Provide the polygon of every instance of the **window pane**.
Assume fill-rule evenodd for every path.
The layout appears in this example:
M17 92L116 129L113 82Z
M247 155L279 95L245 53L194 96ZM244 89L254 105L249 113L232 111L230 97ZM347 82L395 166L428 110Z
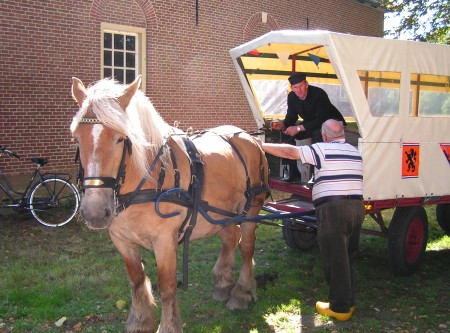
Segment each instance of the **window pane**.
M433 91L420 91L419 108L419 116L450 116L450 93L446 93Z
M134 81L135 77L135 70L126 70L126 82L124 83L128 84Z
M363 89L368 101L371 114L375 117L390 116L398 116L399 112L400 90L400 78L401 76L399 72L390 72L357 70L359 75Z
M450 115L450 93L449 88L450 80L450 76L442 75L436 75L413 73L411 76L410 90L412 95L411 102L413 106L410 111L411 116L446 116Z
M126 36L126 50L133 51L135 50L135 36Z
M124 53L122 52L115 51L114 54L114 66L124 67Z
M126 53L126 67L130 67L133 68L135 67L135 54L133 53Z
M112 66L112 51L104 51L104 66Z
M110 33L104 33L104 48L112 48L112 34Z
M124 36L119 34L114 34L114 49L124 49Z
M110 68L104 68L104 78L112 78L112 69Z
M115 30L112 24L109 28L104 27L103 33L102 50L102 67L101 71L103 79L104 78L110 77L122 83L129 83L133 82L139 73L138 66L140 63L142 55L140 54L141 50L139 35L140 34L133 31L133 29L130 31Z
M114 69L114 78L118 81L122 83L123 83L124 75L124 70L122 69Z

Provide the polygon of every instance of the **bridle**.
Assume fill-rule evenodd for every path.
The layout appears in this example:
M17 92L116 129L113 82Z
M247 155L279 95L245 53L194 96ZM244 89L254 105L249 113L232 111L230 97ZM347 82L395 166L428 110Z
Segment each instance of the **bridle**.
M120 200L121 195L119 195L120 188L125 179L126 166L125 162L126 154L131 155L132 153L132 144L129 138L124 139L124 145L121 160L116 178L110 177L84 177L84 170L79 155L79 147L77 147L75 162L78 163L77 183L82 193L89 188L111 188L114 192L114 201L116 205L115 216L132 204L136 196L138 195L149 176L164 153L170 137L165 138L153 161L149 167L146 173L133 192L128 195L122 195L127 199ZM96 118L81 118L79 124L102 124L102 122ZM165 172L163 167L161 167L161 172L158 181L158 185L163 186ZM179 187L179 171L175 168L175 187ZM157 189L153 192L160 194L161 193L161 189ZM175 163L173 155L172 163Z
M109 188L113 189L116 198L118 194L121 186L124 182L125 178L125 171L126 167L125 162L127 152L130 156L132 153L132 144L128 136L124 141L123 150L121 160L117 174L116 178L110 177L84 177L84 170L81 162L80 157L79 147L77 147L75 158L75 163L78 163L77 181L79 188L83 193L85 189L92 188ZM79 124L103 124L100 120L96 118L85 117L80 119Z

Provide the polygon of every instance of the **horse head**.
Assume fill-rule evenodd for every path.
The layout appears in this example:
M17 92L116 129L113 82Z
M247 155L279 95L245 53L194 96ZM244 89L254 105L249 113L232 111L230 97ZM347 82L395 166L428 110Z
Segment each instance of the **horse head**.
M84 192L81 203L80 210L81 215L90 229L100 229L107 228L115 217L116 211L115 203L117 194L124 177L126 161L131 153L131 145L126 128L128 122L126 110L137 90L141 80L139 76L134 82L127 86L115 84L107 80L87 89L78 78L72 78L72 96L79 105L80 109L72 121L71 128L72 134L78 145L80 166L82 172L81 187Z

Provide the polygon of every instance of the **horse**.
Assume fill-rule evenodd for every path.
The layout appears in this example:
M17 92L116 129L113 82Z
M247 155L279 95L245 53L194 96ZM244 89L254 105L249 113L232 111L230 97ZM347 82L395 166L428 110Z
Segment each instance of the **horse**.
M80 79L72 78L72 96L79 106L70 127L77 149L79 165L79 183L83 193L79 212L90 230L107 229L110 238L123 259L132 293L131 305L125 327L127 333L149 332L182 333L182 324L177 297L177 252L182 240L185 245L183 253L188 249L187 242L218 234L222 244L221 252L212 270L212 279L214 284L213 299L226 303L228 309L246 309L251 301L256 301L256 285L253 259L256 236L256 224L250 217L258 215L268 194L268 164L263 152L253 136L234 126L220 126L209 130L194 132L189 135L164 121L147 96L138 89L141 79L139 75L132 83L125 85L110 79L103 79L86 88ZM156 305L149 278L145 273L140 251L142 247L154 252L157 268L157 280L162 312L159 324L155 314ZM235 252L239 244L242 264L237 280L234 274Z

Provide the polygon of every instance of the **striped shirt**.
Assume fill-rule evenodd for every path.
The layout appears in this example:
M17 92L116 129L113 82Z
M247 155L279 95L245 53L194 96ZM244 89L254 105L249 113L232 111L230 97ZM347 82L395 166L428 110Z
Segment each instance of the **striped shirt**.
M313 201L327 196L348 195L363 195L363 167L362 158L357 148L345 142L343 138L332 142L320 142L310 145L298 146L300 153L302 163L307 163L315 166L314 175L315 180L312 192Z

